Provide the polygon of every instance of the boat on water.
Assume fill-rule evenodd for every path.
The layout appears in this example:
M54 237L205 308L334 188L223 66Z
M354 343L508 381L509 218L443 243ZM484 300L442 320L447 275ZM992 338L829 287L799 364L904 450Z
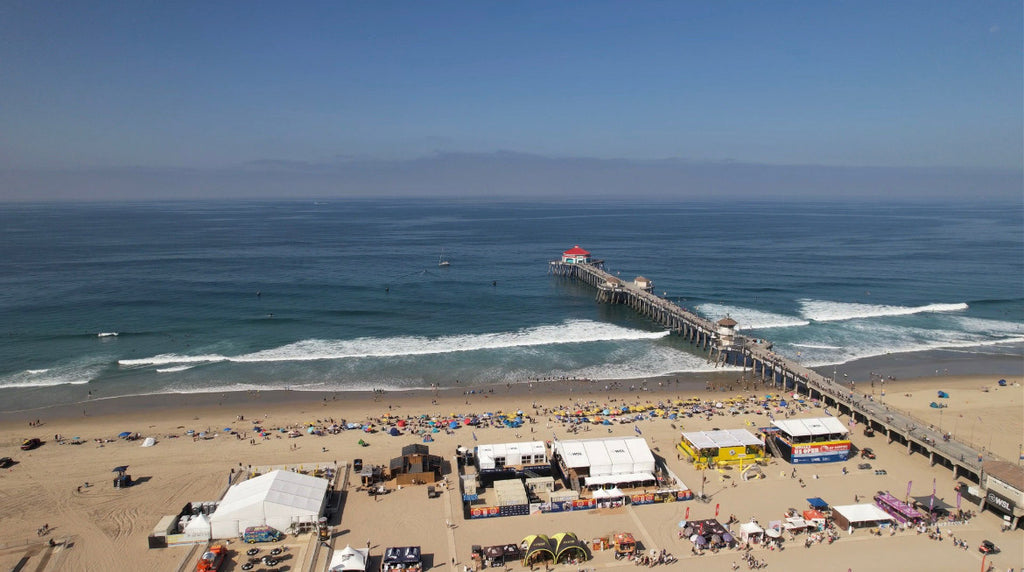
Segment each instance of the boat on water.
M443 248L439 257L438 266L441 267L446 267L450 266L450 262L446 257L445 259Z

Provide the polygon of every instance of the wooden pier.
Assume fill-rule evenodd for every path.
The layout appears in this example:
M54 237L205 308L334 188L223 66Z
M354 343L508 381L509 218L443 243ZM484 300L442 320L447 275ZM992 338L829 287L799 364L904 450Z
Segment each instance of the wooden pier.
M976 483L982 483L984 462L999 459L953 439L945 440L942 433L926 426L919 426L918 421L869 397L856 394L836 381L774 352L770 342L738 336L728 326L731 320L714 323L653 294L652 289L619 279L603 270L603 261L567 262L563 260L549 262L549 273L585 283L597 289L598 302L625 305L686 339L717 365L730 365L739 367L782 391L793 391L819 400L835 410L836 415L845 414L888 438L889 443L897 442L905 446L908 454L919 454L927 456L932 465L939 464L952 470L955 478L963 477Z

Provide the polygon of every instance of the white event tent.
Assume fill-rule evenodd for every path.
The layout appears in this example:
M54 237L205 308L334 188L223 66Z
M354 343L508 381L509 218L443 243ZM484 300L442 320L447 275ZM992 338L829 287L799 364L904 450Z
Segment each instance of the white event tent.
M365 549L355 549L347 545L344 549L334 551L330 563L328 572L361 572L365 571L369 557L369 550Z
M216 539L240 537L248 527L266 525L281 531L286 531L295 523L316 523L326 504L328 480L283 470L276 470L264 475L244 481L231 487L210 518L212 537Z

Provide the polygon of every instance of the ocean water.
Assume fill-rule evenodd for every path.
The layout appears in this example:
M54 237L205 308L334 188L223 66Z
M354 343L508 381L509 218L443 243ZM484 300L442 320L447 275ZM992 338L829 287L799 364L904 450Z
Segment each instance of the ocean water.
M0 205L0 411L127 395L281 388L308 390L401 389L517 381L554 377L625 378L714 369L686 343L627 309L596 303L593 289L547 274L548 262L577 243L605 261L606 269L627 279L642 275L653 280L656 293L710 318L734 317L745 334L773 340L777 351L811 366L826 366L874 356L942 350L982 356L1024 356L1024 216L1021 205L825 204L787 203L507 203L388 200L374 201ZM438 267L441 253L452 265Z

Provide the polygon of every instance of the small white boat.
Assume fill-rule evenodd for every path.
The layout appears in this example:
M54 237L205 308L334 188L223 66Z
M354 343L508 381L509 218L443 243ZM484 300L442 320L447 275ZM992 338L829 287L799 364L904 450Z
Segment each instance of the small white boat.
M442 250L439 259L438 266L441 267L446 267L450 266L450 261L444 257L444 253L442 248Z

